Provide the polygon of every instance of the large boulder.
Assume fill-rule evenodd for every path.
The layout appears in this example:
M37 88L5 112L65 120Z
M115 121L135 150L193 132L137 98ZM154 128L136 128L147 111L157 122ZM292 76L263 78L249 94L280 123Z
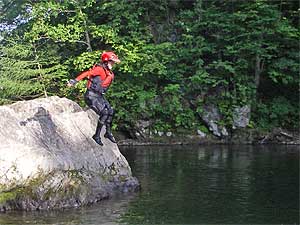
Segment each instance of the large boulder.
M97 115L91 110L84 111L77 103L65 98L50 97L20 102L10 105L0 106L0 211L15 209L28 210L71 207L89 204L107 198L116 192L126 192L136 190L139 186L137 179L133 177L128 163L119 150L117 145L102 137L104 130L101 135L105 146L98 146L91 138L94 133L97 121Z
M225 126L219 125L219 121L220 122L222 118L221 114L218 109L217 106L210 104L206 104L208 105L204 105L203 108L202 113L201 111L200 116L208 128L213 134L214 135L218 137L226 137L229 135L227 129L226 130Z

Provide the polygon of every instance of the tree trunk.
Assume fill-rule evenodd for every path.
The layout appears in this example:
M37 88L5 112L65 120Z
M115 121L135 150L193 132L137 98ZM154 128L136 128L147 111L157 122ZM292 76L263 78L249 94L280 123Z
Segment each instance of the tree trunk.
M48 97L45 84L44 75L42 72L42 66L39 61L39 57L37 52L37 48L36 48L35 44L33 44L34 52L35 60L37 64L37 69L38 67L39 74L41 81L42 86L45 98L46 97Z
M255 80L256 94L255 94L257 97L257 92L260 84L261 74L264 68L264 60L257 54L256 53L255 66L255 75L254 82Z
M86 20L85 23L86 31L85 29L86 42L88 47L87 48L87 49L90 53L92 50L90 38L88 30L87 31Z
M259 55L257 54L256 53L255 68L255 85L256 89L258 89L260 82L260 80L261 68L262 70L261 65L261 59Z
M85 34L86 42L85 42L87 45L87 49L90 53L92 50L91 44L90 37L88 30L87 22L85 18L81 9L80 7L80 13L81 15L84 19L83 24L84 22Z

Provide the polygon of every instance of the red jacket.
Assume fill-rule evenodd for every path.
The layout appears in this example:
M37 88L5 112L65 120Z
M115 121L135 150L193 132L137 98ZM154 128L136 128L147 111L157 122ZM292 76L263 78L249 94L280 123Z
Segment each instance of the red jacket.
M76 81L79 81L87 77L88 78L87 87L88 88L90 87L92 78L95 76L100 76L102 82L101 85L104 88L108 88L111 84L114 78L114 76L113 72L109 70L104 68L100 65L95 65L94 67L89 70L83 72L76 77Z

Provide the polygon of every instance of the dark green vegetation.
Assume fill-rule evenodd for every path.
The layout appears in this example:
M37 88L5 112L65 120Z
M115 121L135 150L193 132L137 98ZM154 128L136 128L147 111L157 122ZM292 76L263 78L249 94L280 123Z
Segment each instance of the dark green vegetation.
M284 0L278 1L252 1L158 0L115 0L33 1L1 0L0 5L1 38L0 57L0 103L5 104L19 100L51 95L65 96L83 104L84 81L74 89L66 88L66 82L99 61L102 50L114 50L123 62L115 69L116 79L107 96L116 109L115 128L121 130L134 129L136 120L150 120L152 129L178 131L184 129L205 130L198 113L202 110L203 104L212 103L217 105L223 116L222 123L228 127L232 127L232 111L237 106L251 105L251 126L269 129L277 126L296 130L299 126L299 101L298 97L299 69L299 1Z

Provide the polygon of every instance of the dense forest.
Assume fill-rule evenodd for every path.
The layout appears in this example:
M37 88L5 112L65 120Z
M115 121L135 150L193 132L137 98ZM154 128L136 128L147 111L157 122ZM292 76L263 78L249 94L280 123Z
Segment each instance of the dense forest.
M251 120L248 127L266 130L278 127L294 130L299 129L299 1L288 0L256 1L226 0L64 0L0 0L0 105L45 96L56 95L72 99L84 106L83 95L85 88L85 82L81 82L74 88L68 88L66 84L68 80L77 76L80 72L88 69L100 60L101 53L105 50L113 50L123 62L114 68L115 80L106 97L112 104L116 110L114 130L134 129L137 120L150 121L151 129L177 132L186 131L191 133L198 129L208 132L200 116L205 104L215 104L222 116L221 122L225 127L232 128L234 108L248 105L251 109Z

